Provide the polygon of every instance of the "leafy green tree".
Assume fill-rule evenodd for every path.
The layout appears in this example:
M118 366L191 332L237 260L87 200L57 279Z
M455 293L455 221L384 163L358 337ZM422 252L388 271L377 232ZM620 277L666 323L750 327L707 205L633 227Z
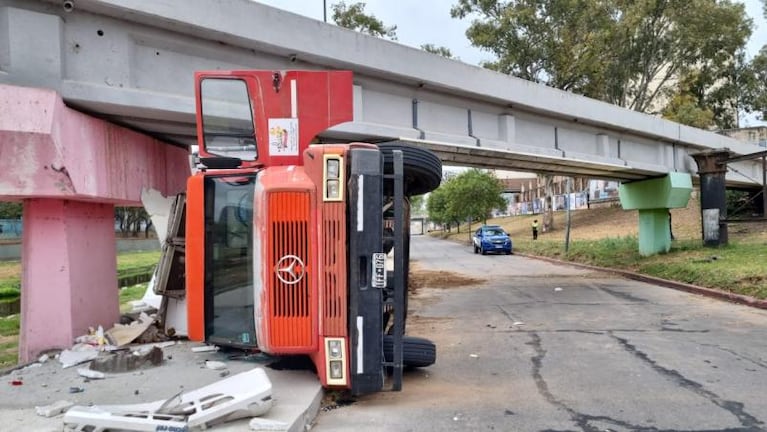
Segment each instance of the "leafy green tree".
M17 202L0 202L0 219L21 219L23 210L22 212L23 207L21 203Z
M452 53L449 48L442 46L436 46L432 44L424 44L419 47L423 50L433 54L436 54L448 58L454 58Z
M461 222L481 220L485 221L493 209L505 208L507 204L502 196L503 188L500 182L492 173L476 169L471 169L455 176L446 181L436 190L431 193L427 202L427 209L430 219L437 223L449 225L455 222L459 227Z
M453 182L454 184L449 191L449 211L457 220L470 222L476 220L486 221L492 210L504 208L507 203L502 196L503 188L499 180L490 172L477 169L471 169L458 175Z
M483 65L498 71L602 100L638 111L651 112L659 110L658 101L675 92L675 80L692 70L700 70L701 84L711 86L719 80L737 52L742 49L751 33L752 21L746 16L744 5L726 0L460 0L450 11L454 18L476 17L466 33L473 45L495 54L496 60Z
M754 85L754 91L750 94L749 107L751 111L760 112L762 120L767 120L767 45L765 45L756 56L752 59L751 63L752 77Z
M714 123L714 113L709 109L701 107L703 104L700 98L705 97L698 94L691 88L695 86L697 80L694 74L681 79L676 91L662 112L664 118L683 124L705 129L710 128Z
M453 221L448 214L448 204L449 200L448 195L448 182L443 182L440 187L429 194L426 205L428 216L430 220L437 224L444 225L448 224Z
M378 37L385 38L395 41L397 40L396 32L397 26L387 26L373 15L369 15L364 12L366 5L364 2L351 3L347 5L344 0L332 5L332 18L335 23L341 27Z

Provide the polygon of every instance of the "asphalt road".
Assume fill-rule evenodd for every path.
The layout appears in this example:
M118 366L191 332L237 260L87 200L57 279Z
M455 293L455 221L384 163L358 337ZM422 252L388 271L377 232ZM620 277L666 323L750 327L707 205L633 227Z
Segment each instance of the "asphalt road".
M313 431L641 431L767 431L767 312L608 275L516 256L474 256L470 247L419 236L413 240L411 257L421 268L454 272L485 279L484 283L455 288L422 288L412 300L407 333L434 339L439 350L436 365L406 373L403 392L387 392L362 397L352 404L319 413Z

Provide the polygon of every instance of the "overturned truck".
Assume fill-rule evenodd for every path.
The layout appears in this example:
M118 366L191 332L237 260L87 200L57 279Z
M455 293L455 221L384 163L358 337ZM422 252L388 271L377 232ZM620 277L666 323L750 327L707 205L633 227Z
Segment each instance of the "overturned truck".
M356 395L388 389L401 390L403 366L430 366L436 359L435 345L427 339L405 336L409 247L409 197L433 191L441 181L441 162L433 153L398 142L320 144L316 137L332 126L352 120L352 73L344 71L216 71L196 73L197 134L200 154L196 172L188 181L182 226L185 256L185 296L188 336L192 340L278 355L307 355L312 359L323 387L348 389Z

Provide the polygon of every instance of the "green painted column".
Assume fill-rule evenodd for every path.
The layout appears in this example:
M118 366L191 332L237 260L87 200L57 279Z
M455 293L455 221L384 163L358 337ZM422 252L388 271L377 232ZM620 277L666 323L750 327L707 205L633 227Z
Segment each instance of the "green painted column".
M639 249L640 255L647 256L659 253L669 252L671 244L668 209L663 208L659 209L638 209L639 223Z
M669 225L669 208L686 208L692 189L691 175L684 173L672 172L663 177L620 184L619 193L620 199L623 210L639 210L639 252L642 257L670 251L671 243Z

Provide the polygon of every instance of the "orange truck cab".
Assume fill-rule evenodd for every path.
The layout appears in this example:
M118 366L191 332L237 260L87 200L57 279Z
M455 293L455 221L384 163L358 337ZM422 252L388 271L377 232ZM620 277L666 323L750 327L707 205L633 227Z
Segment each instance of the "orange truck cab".
M197 132L199 149L198 171L188 180L185 212L187 321L189 339L277 355L307 355L313 360L321 383L326 387L350 389L353 395L381 391L389 380L393 389L400 390L403 366L427 366L435 361L435 345L418 337L415 345L408 345L413 338L404 336L409 239L409 196L431 191L439 185L442 164L431 152L395 143L377 145L362 143L312 144L318 135L332 126L352 120L352 73L344 71L216 71L196 73ZM386 264L393 254L393 266Z

